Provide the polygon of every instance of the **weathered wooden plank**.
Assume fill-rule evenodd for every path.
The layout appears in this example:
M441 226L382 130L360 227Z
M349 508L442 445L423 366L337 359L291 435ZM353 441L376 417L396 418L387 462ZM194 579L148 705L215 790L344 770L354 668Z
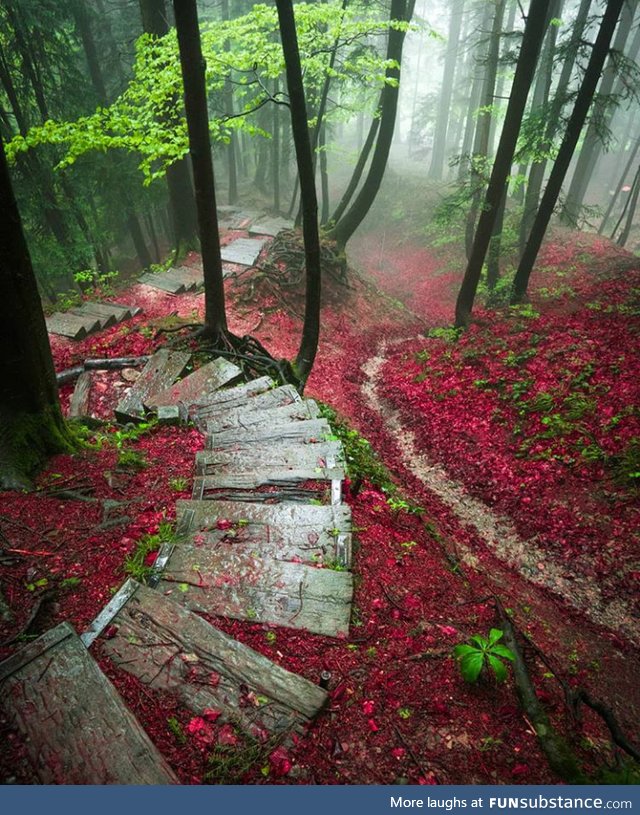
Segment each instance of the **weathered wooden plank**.
M92 375L90 371L84 371L78 378L71 398L68 413L69 418L85 417L89 415L89 402L91 393Z
M248 231L250 236L257 235L265 235L274 237L283 231L293 229L295 223L291 220L279 217L267 218L256 221L249 227Z
M193 501L183 500L176 503L179 536L191 536L196 544L200 540L202 545L215 545L226 537L238 546L281 560L291 560L298 558L308 562L335 562L346 568L350 568L352 543L350 506L342 505L337 507L285 502L273 505L257 504L249 505L226 501ZM218 529L218 523L225 527L229 522L233 525L231 529Z
M142 307L111 302L100 302L94 304L97 305L105 306L111 309L119 322L135 317L143 311Z
M282 439L281 444L272 444L260 442L250 442L243 446L201 451L196 454L195 467L196 475L216 475L227 472L277 468L304 469L315 470L332 469L341 465L342 449L341 442L294 443L297 439Z
M111 327L117 323L117 319L115 313L107 307L95 303L85 302L80 307L70 310L70 313L82 317L91 317L100 321L101 329L107 328Z
M330 468L310 467L289 467L274 465L270 467L261 467L255 466L251 469L244 470L232 469L231 471L196 477L194 481L193 497L197 499L207 492L214 490L248 490L266 486L282 486L300 484L305 482L340 481L344 480L344 470L338 467Z
M208 421L222 416L233 410L258 411L301 402L300 395L293 385L262 387L258 388L257 384L269 379L266 377L246 384L254 385L253 392L248 394L239 390L234 396L231 392L237 389L226 390L212 395L211 399L207 400L208 404L201 404L195 407L194 416L201 429L205 429Z
M240 368L227 360L219 357L201 367L189 375L162 391L152 394L145 403L146 407L151 408L163 405L170 405L181 403L187 409L193 405L199 403L210 394L242 376L242 372Z
M190 358L190 354L185 352L177 352L171 353L166 349L161 349L151 357L133 386L117 406L115 412L117 419L121 421L142 420L145 414L144 404L152 395L169 387L184 370Z
M254 264L267 240L266 238L259 239L255 238L239 238L230 243L221 247L221 256L223 261L241 265L250 266Z
M220 712L219 723L228 720L254 736L262 737L266 734L284 734L303 725L316 715L327 701L326 692L305 678L287 671L270 660L223 633L173 600L175 594L182 594L171 584L171 598L142 585L115 619L116 635L103 643L103 649L116 664L152 688L169 691L198 715L208 708Z
M236 550L233 544L220 544L215 548L181 543L176 545L159 583L159 590L173 590L172 597L193 611L305 630L327 636L339 636L348 634L351 603L353 590L351 573L315 567L300 563L282 561Z
M221 411L246 404L252 397L275 388L276 383L269 376L265 376L209 394L200 402L193 406L193 411L195 415L205 414L209 412L216 416Z
M208 420L206 424L206 432L213 433L234 428L247 428L256 424L280 424L318 418L319 414L319 408L316 402L310 399L304 399L289 404L272 408L257 410L250 404L243 408L238 408L224 412L219 416Z
M174 278L166 272L156 273L151 272L141 276L138 280L139 283L173 294L183 294L186 290L185 284L180 280Z
M70 625L63 622L0 665L0 698L12 724L24 734L26 746L34 769L43 784L177 784L177 779L135 718L125 706L116 690L100 670Z
M299 486L284 484L274 487L267 486L263 489L250 489L246 490L234 489L209 489L204 478L196 478L193 485L192 496L193 501L219 501L268 505L274 505L282 501L295 502L306 505L313 501L315 505L324 506L330 503L331 496L330 491L323 481L312 485L306 482Z
M288 444L292 442L303 444L312 444L331 437L332 431L326 419L305 420L280 424L254 424L247 427L232 428L213 433L207 438L206 447L211 450L221 450L229 447L253 445L273 445Z
M100 325L100 321L94 318L88 316L82 317L67 313L56 313L46 319L47 332L67 337L77 340L81 340L89 334L99 329Z
M191 267L181 266L170 269L171 277L175 279L183 282L187 290L193 290L204 285L203 269L200 267Z

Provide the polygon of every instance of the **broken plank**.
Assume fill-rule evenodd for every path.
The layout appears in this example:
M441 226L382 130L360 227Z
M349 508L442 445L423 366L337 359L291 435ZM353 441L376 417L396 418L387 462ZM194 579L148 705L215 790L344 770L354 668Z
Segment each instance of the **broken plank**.
M117 420L122 422L143 420L145 414L144 402L154 394L166 389L177 379L184 370L190 359L190 354L186 352L175 352L171 353L166 349L161 349L150 358L135 383L117 406L115 412Z
M275 505L281 502L294 502L307 505L312 501L314 505L325 506L329 504L331 497L330 491L323 482L314 484L304 483L300 486L289 485L285 484L274 487L268 486L264 488L247 490L235 489L217 489L209 490L203 478L198 478L193 481L192 500L197 501L223 501L241 504Z
M230 637L174 601L177 588L171 584L167 590L172 592L170 597L142 585L114 620L116 635L103 643L103 649L116 664L152 688L170 692L195 713L200 715L207 709L220 711L220 721L230 721L255 737L267 734L284 734L303 725L316 715L327 701L326 692L305 678L287 671L270 660Z
M99 329L101 321L87 316L83 317L66 313L58 313L46 318L47 332L77 340L81 340L89 334Z
M259 235L264 235L274 237L284 230L290 230L294 228L294 221L279 217L261 219L253 223L248 230L250 236Z
M88 371L84 371L79 376L73 393L71 397L68 414L69 418L76 418L89 416L89 403L91 392L92 373Z
M187 288L194 287L203 286L204 282L203 271L202 267L192 267L180 266L171 269L172 277L178 280L182 280Z
M332 432L327 420L323 418L269 425L256 424L245 427L232 428L213 433L207 438L206 448L212 450L217 450L235 446L260 445L273 445L286 444L293 442L301 444L318 442L331 437Z
M116 315L106 307L88 302L84 302L80 307L72 309L69 313L82 317L87 317L99 320L101 329L107 328L111 327L117 323Z
M138 279L139 283L176 295L185 293L186 287L182 281L172 277L167 272L161 273L147 273Z
M196 415L209 412L216 416L220 410L225 410L245 404L253 397L266 392L276 387L276 383L269 376L265 376L209 394L199 402L193 406Z
M284 405L271 408L265 408L257 410L252 405L227 411L219 416L207 420L206 427L207 432L214 433L233 428L247 428L256 424L280 424L318 418L319 414L319 408L316 402L310 399L303 400Z
M263 246L267 242L266 238L259 239L253 238L240 238L226 245L221 247L221 257L223 261L236 264L248 266L253 265L259 256Z
M233 410L252 411L262 411L268 409L301 402L301 397L295 387L291 384L277 387L255 389L254 393L247 395L239 393L232 397L230 391L221 391L219 397L225 401L218 401L216 393L212 397L209 404L201 404L196 406L195 417L204 430L208 421L220 417ZM262 380L253 380L256 385Z
M0 665L0 698L12 724L26 736L25 743L34 769L43 784L177 784L177 779L135 718L126 707L115 689L99 668L69 624L62 623L22 649Z
M353 587L351 573L314 567L300 563L282 561L235 550L233 544L221 545L216 548L200 547L187 543L178 543L175 548L160 579L158 590L165 591L173 589L172 598L193 611L299 629L327 636L342 636L348 634Z
M195 467L196 475L217 474L242 470L276 468L300 468L320 470L340 466L342 457L342 447L340 442L325 442L292 444L290 438L280 444L251 443L238 448L227 447L223 449L201 451L196 454Z
M178 500L176 504L177 526L178 533L181 537L203 535L203 545L209 545L209 534L223 536L229 532L217 528L218 523L232 524L230 539L237 545L254 544L260 554L269 554L276 559L289 560L299 557L304 561L314 562L334 561L346 568L350 568L352 543L351 524L351 508L345 504L337 507L288 502L248 505L230 501L200 501Z
M151 395L144 404L149 408L180 403L187 409L191 406L200 402L208 395L242 376L241 369L226 359L218 357L164 390Z

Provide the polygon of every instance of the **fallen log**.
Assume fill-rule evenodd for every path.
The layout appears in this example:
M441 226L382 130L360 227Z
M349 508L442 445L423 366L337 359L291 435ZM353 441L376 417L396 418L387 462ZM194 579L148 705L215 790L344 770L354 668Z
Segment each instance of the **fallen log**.
M61 371L56 374L57 384L61 385L74 380L80 376L84 371L95 370L117 370L125 368L143 366L148 360L150 356L142 356L138 357L125 357L111 358L87 359L83 363Z

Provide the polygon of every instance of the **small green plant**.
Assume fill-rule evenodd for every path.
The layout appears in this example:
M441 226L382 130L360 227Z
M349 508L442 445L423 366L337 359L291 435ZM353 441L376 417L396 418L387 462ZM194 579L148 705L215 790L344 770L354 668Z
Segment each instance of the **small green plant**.
M431 339L440 339L447 343L455 343L460 337L462 329L450 327L436 327L428 331L427 337Z
M144 453L132 450L121 449L118 454L117 465L119 469L142 470L149 466L148 462Z
M412 710L410 708L406 707L402 707L398 709L398 716L403 719L406 720L410 718L412 714Z
M181 725L177 718L173 717L169 717L167 720L167 725L169 730L173 735L178 743L182 745L186 744L187 738Z
M175 477L169 479L168 484L171 490L177 492L182 492L188 489L188 479L184 477Z
M71 590L77 588L81 585L82 581L81 577L74 576L73 576L62 579L59 585L61 589L67 590Z
M507 678L507 669L503 660L513 661L515 657L512 651L499 641L503 638L503 631L496 629L491 629L488 638L478 635L473 635L468 644L458 644L454 650L454 657L458 660L461 673L465 681L472 683L477 681L484 668L491 671L499 683Z
M277 640L277 635L275 632L271 631L267 631L265 634L265 638L266 642L270 645L275 645L275 644Z
M159 549L162 544L175 540L175 533L173 527L169 522L164 521L159 524L158 533L143 535L139 540L135 551L125 559L124 568L124 572L139 582L146 582L154 573L155 565L147 565L146 560L151 553Z

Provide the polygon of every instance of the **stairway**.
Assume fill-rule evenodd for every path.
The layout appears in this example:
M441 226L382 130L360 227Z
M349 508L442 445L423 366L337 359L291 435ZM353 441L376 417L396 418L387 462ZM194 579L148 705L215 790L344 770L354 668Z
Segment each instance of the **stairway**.
M205 711L258 739L299 732L326 704L327 692L301 676L291 673L217 629L210 619L224 617L303 630L316 635L344 638L348 633L353 588L351 572L351 511L341 500L344 467L342 450L313 400L303 399L291 385L278 386L266 376L239 384L241 370L221 358L180 379L190 361L186 354L157 351L115 412L122 421L140 421L150 412L193 420L205 435L205 450L196 455L192 500L178 500L176 538L158 552L154 577L146 587L128 579L80 638L65 622L0 664L0 697L10 720L24 733L35 772L42 783L176 783L175 776L86 649L101 635L102 651L121 669L153 689L171 692L198 717Z

